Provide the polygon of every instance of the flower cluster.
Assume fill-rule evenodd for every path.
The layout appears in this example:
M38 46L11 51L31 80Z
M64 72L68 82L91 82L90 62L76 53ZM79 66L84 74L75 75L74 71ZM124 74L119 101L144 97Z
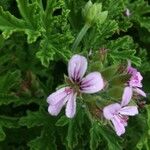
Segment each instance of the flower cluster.
M92 72L87 75L84 77L85 74L87 69L88 64L86 58L80 55L74 55L70 60L68 64L68 77L66 78L68 86L64 87L49 95L47 99L48 105L49 103L48 111L51 115L56 116L60 113L61 110L66 104L65 113L68 118L72 118L75 116L76 112L76 103L77 96L79 96L82 94L91 94L96 93L102 90L103 89L105 84L102 76L101 73L97 72ZM103 108L103 115L106 119L111 121L118 136L122 135L125 131L125 126L127 126L128 116L133 116L137 114L138 114L138 110L137 105L133 106L129 105L135 92L145 97L147 97L146 96L145 92L141 90L142 86L141 80L143 79L140 73L135 68L131 67L131 63L129 61L126 71L126 73L130 75L130 79L129 80L125 85L124 91L122 97L122 101L119 103L115 103L108 105Z
M123 135L121 134L125 133L125 126L127 126L128 115L129 116L133 116L139 113L138 112L137 106L128 106L128 105L131 100L133 95L133 91L145 97L146 97L146 93L140 89L138 89L142 87L142 83L141 82L143 78L140 73L135 68L131 67L131 65L130 61L128 62L127 73L131 75L131 77L127 84L127 87L125 87L124 92L122 98L121 104L117 103L111 104L105 107L104 107L103 111L104 117L112 122L114 126L116 133L118 136Z

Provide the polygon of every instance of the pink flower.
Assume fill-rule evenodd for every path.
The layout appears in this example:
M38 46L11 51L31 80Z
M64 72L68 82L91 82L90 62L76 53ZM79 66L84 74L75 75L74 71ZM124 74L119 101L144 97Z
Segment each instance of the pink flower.
M142 88L142 83L141 83L143 79L142 74L141 76L140 72L136 71L138 70L132 67L131 68L131 63L132 62L128 61L128 64L127 71L129 75L130 73L131 77L128 83L129 87L133 89L133 91L145 97L146 97L146 93L139 88Z
M122 98L122 100L121 104L117 103L112 104L105 107L104 106L103 113L104 117L109 120L111 120L111 121L114 126L115 131L118 136L119 136L125 133L125 127L127 126L128 116L133 116L139 113L138 112L137 106L126 106L129 102L132 96L132 95L131 91L128 91L128 88L125 88Z
M100 73L98 72L93 72L84 77L83 77L87 69L87 61L85 57L78 55L74 55L70 60L68 66L68 72L69 78L71 85L68 86L60 89L48 96L47 101L49 105L48 110L48 112L52 115L57 116L61 110L64 105L66 105L65 113L68 118L73 118L76 112L76 98L79 92L80 93L95 93L101 91L104 86L104 82Z

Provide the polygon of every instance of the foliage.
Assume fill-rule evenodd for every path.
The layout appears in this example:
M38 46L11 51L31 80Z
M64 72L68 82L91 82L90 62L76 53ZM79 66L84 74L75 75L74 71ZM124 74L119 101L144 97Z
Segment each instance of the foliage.
M89 149L94 150L100 149L117 150L125 149L126 150L150 150L150 100L149 95L146 101L146 107L140 108L141 114L135 118L131 119L126 134L119 139L103 119L100 123L97 118L89 115L85 106L81 103L78 104L77 114L74 119L69 119L65 117L63 112L57 117L50 116L47 111L48 106L46 100L47 96L54 91L57 87L63 83L63 77L66 72L68 59L75 53L80 53L86 56L89 56L90 70L99 70L108 82L117 86L109 88L107 92L101 94L108 94L108 102L102 101L103 104L110 103L109 99L114 100L121 97L123 83L130 78L122 73L116 73L120 67L118 63L126 64L128 58L141 71L144 77L145 89L146 93L149 93L150 52L148 50L150 43L150 39L149 35L150 31L150 7L147 0L93 0L92 3L102 3L102 11L108 11L108 15L104 23L97 22L90 27L83 38L75 51L71 50L75 39L85 23L82 12L87 0L1 0L0 5L0 96L0 149L5 150L13 149L50 150L77 150ZM131 16L126 16L125 12L127 8L131 11ZM87 96L85 99L89 101L93 98ZM89 53L92 49L92 58L90 58ZM98 59L102 59L102 63L97 62ZM92 65L91 61L92 59L95 61ZM140 98L139 102L144 102ZM100 96L98 101L102 100ZM111 67L107 67L111 64ZM115 92L117 89L118 93Z

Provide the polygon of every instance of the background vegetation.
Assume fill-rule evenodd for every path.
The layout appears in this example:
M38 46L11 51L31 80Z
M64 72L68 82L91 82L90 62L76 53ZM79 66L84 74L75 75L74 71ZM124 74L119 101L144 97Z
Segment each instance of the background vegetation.
M87 1L85 0L1 0L0 5L0 70L0 150L24 150L28 149L35 150L67 150L94 150L98 149L119 150L150 150L150 107L149 102L150 74L150 53L149 49L150 45L150 7L147 0L93 0L92 2L98 2L102 3L102 9L108 11L108 16L106 20L103 24L96 23L89 29L75 52L71 50L74 41L85 22L82 16L82 11ZM98 123L91 124L83 110L79 107L76 117L70 120L65 117L63 110L58 117L50 116L47 111L47 106L46 99L48 95L54 91L56 87L63 83L63 77L67 72L67 62L74 53L82 53L87 54L91 48L94 52L102 48L108 49L108 60L110 64L114 64L120 62L130 59L135 66L140 70L144 78L144 89L148 96L146 100L146 105L140 109L140 115L130 119L126 134L121 137L117 137L113 130L104 126L99 127ZM126 17L125 13L127 7L130 11L131 15ZM139 102L143 102L142 98Z

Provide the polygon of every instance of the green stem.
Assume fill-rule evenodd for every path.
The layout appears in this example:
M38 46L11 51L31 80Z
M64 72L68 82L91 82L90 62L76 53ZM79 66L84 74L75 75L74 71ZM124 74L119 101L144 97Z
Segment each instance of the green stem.
M40 0L40 5L43 12L44 12L44 9L42 0Z
M74 42L73 47L72 45L72 50L75 51L81 41L83 37L86 33L87 31L90 27L90 25L86 23L81 30L78 35Z

